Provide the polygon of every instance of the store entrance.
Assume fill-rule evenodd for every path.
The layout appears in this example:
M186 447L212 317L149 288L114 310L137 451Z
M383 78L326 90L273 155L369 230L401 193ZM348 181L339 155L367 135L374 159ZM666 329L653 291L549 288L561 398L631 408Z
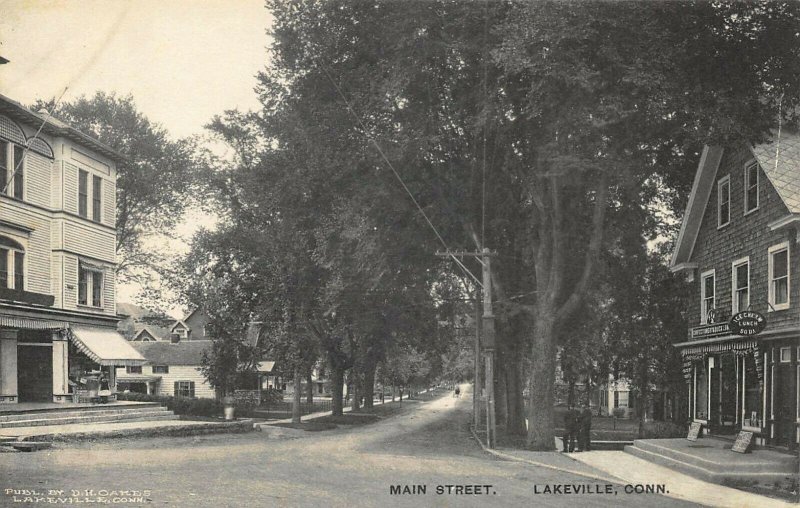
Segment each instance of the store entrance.
M20 402L53 402L53 379L52 344L37 344L35 345L18 345L17 350L18 396Z
M737 381L736 358L731 352L714 356L714 367L711 371L711 406L710 423L712 432L719 434L732 434L736 432L736 411Z

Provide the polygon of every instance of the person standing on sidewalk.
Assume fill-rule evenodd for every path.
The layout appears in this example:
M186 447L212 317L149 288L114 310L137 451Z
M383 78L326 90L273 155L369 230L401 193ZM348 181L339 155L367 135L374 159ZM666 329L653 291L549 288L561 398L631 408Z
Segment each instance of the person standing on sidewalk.
M565 430L563 440L563 452L573 452L575 448L575 442L579 413L570 405L564 415L564 426Z
M581 451L590 451L590 442L591 420L592 416L590 407L588 405L584 405L579 417L578 446Z

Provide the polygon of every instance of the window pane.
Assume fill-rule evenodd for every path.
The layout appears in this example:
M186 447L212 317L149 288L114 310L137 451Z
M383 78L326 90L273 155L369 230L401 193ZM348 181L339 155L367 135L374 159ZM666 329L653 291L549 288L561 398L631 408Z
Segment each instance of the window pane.
M783 304L788 302L788 278L783 278L781 279L775 280L774 287L775 304Z
M82 305L88 305L87 295L88 271L82 268L81 268L79 272L78 295L78 303Z
M746 289L741 290L737 291L737 310L742 311L746 310L749 304L748 299L748 290Z
M705 298L709 298L714 296L714 276L709 276L704 279L705 291Z
M9 264L9 251L6 249L0 249L0 287L6 288L9 287L9 270L8 272Z
M93 185L92 189L93 195L93 210L92 219L95 221L100 221L101 213L101 203L102 183L102 179L97 176L93 176Z
M748 188L757 187L758 181L758 165L754 164L748 168Z
M23 176L23 157L24 151L22 147L15 145L13 146L14 158L14 167L13 171L15 171L13 181L14 185L14 197L21 199L23 198L24 177Z
M15 252L14 283L14 288L20 290L24 290L24 253L20 252Z
M102 286L103 274L100 272L91 272L92 286L92 305L96 307L101 307Z
M786 276L788 274L787 270L788 262L788 250L782 250L782 251L773 253L773 279L775 279Z
M87 217L88 183L88 172L79 169L79 191L78 214L83 217Z
M749 264L744 264L736 267L736 288L739 289L748 287L748 278Z
M8 168L9 164L7 159L8 155L8 143L0 140L0 193L5 193L8 175Z

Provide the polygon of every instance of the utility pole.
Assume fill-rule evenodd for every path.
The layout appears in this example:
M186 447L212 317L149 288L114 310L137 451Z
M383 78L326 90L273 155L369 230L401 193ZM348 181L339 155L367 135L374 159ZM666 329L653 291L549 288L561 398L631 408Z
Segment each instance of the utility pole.
M474 300L476 313L475 317L476 321L474 361L474 378L473 401L473 426L477 434L481 426L481 406L480 406L482 394L481 383L481 346L481 306L480 289L476 287Z
M487 423L487 445L490 449L496 446L496 431L495 422L494 367L495 333L491 286L491 254L488 248L484 248L481 254L483 289L482 342L485 360Z
M473 274L469 273L482 287L483 313L481 317L480 312L481 307L477 306L476 313L478 318L476 335L475 388L473 403L475 430L478 431L480 415L478 395L480 380L479 376L480 356L479 352L482 352L485 364L486 418L486 427L487 445L490 449L496 446L496 436L494 378L495 329L492 302L491 279L491 264L490 260L493 255L488 248L484 248L479 252L437 252L436 255L440 257L473 256L482 264L482 277L480 282ZM464 266L456 259L460 266L466 270Z

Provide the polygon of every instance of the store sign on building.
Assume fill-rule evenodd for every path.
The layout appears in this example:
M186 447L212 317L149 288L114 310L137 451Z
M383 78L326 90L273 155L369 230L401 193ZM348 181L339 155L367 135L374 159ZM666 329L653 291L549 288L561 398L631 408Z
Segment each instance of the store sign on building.
M764 330L766 326L766 320L764 316L758 312L748 311L744 311L736 314L729 321L730 332L735 335L750 336L756 335Z
M731 331L729 323L725 322L720 323L716 323L694 327L689 330L689 340L695 340L704 338L708 338L730 334Z

